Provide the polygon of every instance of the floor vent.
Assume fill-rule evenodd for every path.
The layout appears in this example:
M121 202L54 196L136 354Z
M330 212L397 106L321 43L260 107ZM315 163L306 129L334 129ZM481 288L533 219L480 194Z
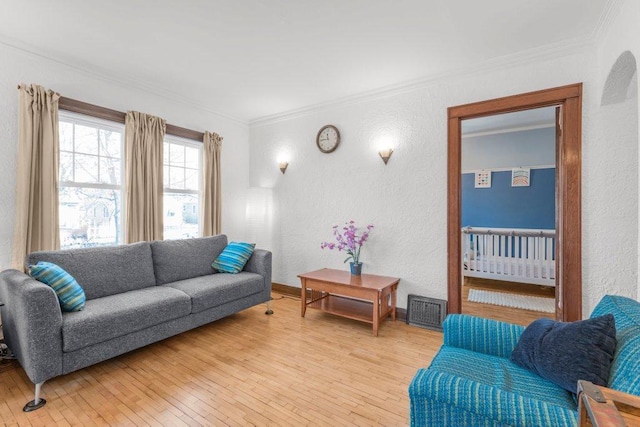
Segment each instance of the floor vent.
M408 295L407 313L406 320L407 324L434 330L442 331L442 324L446 316L446 300L442 300L414 295Z

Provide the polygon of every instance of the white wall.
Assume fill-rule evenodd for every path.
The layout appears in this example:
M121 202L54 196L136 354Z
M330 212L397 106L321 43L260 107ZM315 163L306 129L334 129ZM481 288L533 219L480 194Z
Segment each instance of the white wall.
M604 258L608 263L598 262L599 268L585 269L584 282L589 284L592 290L587 295L587 305L592 306L604 293L615 293L640 299L640 285L638 281L639 261L638 238L639 197L638 172L638 130L639 114L637 88L635 98L619 104L600 107L600 101L607 77L618 57L625 51L630 51L640 62L640 28L637 24L640 20L640 2L633 0L622 0L620 8L597 41L598 64L593 103L599 104L589 122L595 131L591 149L585 150L582 173L589 176L589 185L583 186L584 213L583 220L583 230L589 230L592 241L583 239L583 258L590 260ZM625 247L626 251L620 251L619 247ZM612 167L607 171L607 165Z
M305 116L251 127L251 185L273 187L276 204L274 243L274 281L293 286L300 286L296 274L323 267L347 269L342 263L343 255L320 250L320 242L331 237L331 226L353 218L360 224L372 223L376 226L362 253L365 272L401 277L398 305L405 308L407 294L416 294L445 299L447 292L446 250L447 146L446 110L451 106L584 81L584 111L583 147L588 157L592 151L590 117L593 102L596 59L594 48L555 58L488 71L443 81L385 98L323 110ZM315 146L315 136L320 126L332 123L340 129L342 141L337 151L329 155L320 153ZM386 167L376 153L379 138L392 138L396 150ZM587 277L608 263L607 257L591 257L582 261ZM607 171L625 157L624 153L613 151L602 164L590 166ZM611 191L585 171L584 186L598 192ZM275 161L282 150L290 153L290 164L284 176L278 169ZM585 281L584 288L587 314L591 308L591 285ZM599 228L609 227L604 219L593 223ZM625 200L613 201L613 207L623 205ZM626 249L618 248L609 255L614 256Z
M522 131L470 137L462 137L462 159L461 164L463 172L485 169L555 165L555 127Z
M230 238L245 239L245 202L249 179L248 167L249 149L249 134L247 126L192 107L182 102L151 94L105 78L89 74L71 67L0 44L0 153L0 171L2 175L0 182L0 270L10 266L15 204L15 169L17 138L18 83L35 83L56 91L63 96L122 111L136 110L162 117L172 124L201 131L208 130L216 132L224 137L222 153L223 230Z

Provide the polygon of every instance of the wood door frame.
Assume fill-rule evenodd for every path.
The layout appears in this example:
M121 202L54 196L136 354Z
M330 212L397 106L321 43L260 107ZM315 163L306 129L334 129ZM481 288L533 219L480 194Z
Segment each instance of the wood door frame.
M556 288L562 291L555 296L558 303L557 311L562 321L582 320L582 275L581 250L581 158L582 83L570 85L452 107L448 108L448 247L448 313L460 313L462 306L461 203L461 120L551 106L562 106L562 134L560 135L556 161L556 258L558 259L556 273Z

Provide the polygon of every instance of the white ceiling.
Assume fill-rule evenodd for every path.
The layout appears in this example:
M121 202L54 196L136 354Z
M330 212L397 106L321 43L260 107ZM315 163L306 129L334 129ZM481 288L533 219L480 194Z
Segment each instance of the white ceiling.
M102 1L72 0L2 0L0 7L0 41L160 93L177 94L199 106L246 122L382 88L440 75L448 71L465 69L481 62L539 47L593 37L610 0L221 0L125 0Z
M473 119L463 120L461 125L463 138L467 137L498 133L512 132L531 129L551 127L555 126L555 111L556 107L545 107L510 113L501 114L477 118Z

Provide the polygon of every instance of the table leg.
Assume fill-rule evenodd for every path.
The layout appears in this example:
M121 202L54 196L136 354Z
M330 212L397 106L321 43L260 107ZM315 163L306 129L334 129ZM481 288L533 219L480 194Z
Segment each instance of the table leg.
M394 286L392 289L391 295L392 321L395 321L396 319L396 296L397 286Z
M306 279L302 279L301 282L301 317L305 317L306 307Z
M380 318L380 291L378 291L374 299L373 304L373 335L377 337L378 335L379 324Z

